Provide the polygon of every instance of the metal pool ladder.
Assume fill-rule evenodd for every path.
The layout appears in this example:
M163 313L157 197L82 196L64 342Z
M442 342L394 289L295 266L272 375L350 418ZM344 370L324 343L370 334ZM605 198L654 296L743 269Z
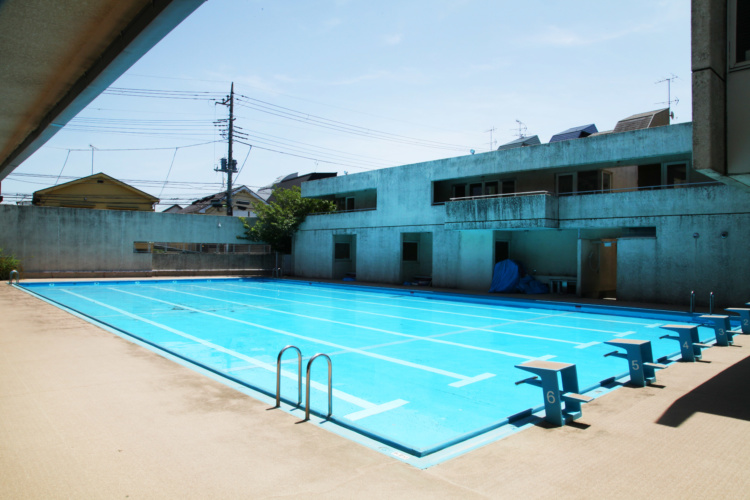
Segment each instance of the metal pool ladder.
M308 363L306 371L306 376L307 380L306 387L306 398L305 421L309 420L310 406L310 376L311 366L314 360L320 357L326 357L328 364L328 413L326 419L330 418L332 414L332 363L330 357L325 354L320 353L313 356Z
M326 358L328 363L328 413L325 419L329 419L332 415L332 362L329 356L325 354L318 353L309 360L306 370L306 392L305 421L309 420L310 408L310 388L311 382L310 373L312 364L314 360L320 357ZM293 349L297 351L298 359L298 397L297 406L301 405L302 379L302 355L301 350L297 347L292 345L288 345L279 352L277 359L276 398L276 408L280 407L280 393L281 363L282 356L285 351L289 349Z
M285 351L289 349L293 349L297 351L298 359L298 397L297 406L301 405L302 391L302 355L300 349L297 347L292 345L288 345L279 352L277 359L276 395L276 408L280 407L280 383L281 361L282 356Z
M8 284L11 285L12 285L13 277L15 274L16 278L16 284L19 284L19 278L20 276L18 271L14 269L14 270L11 271L9 276L9 280Z

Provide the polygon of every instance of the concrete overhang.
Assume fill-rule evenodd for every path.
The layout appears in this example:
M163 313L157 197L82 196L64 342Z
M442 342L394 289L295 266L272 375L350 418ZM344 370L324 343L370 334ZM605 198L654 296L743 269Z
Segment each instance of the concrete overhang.
M175 27L206 0L0 0L0 129L0 181L4 178L47 141L61 128Z
M444 159L319 180L302 184L302 195L306 197L316 197L336 194L341 192L385 186L396 170L403 169L402 175L438 181L502 173L575 171L664 162L687 160L692 159L692 123L679 124L597 136Z

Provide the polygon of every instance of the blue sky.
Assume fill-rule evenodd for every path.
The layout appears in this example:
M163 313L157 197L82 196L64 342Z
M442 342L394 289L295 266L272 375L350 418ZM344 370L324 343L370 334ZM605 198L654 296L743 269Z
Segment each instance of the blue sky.
M570 127L593 123L601 130L611 130L620 118L666 106L667 85L654 83L674 74L680 77L671 84L676 122L691 121L690 50L690 0L575 1L569 2L530 0L525 2L453 0L372 2L359 0L307 1L209 0L130 69L112 88L178 91L185 100L103 94L1 184L7 202L16 202L17 196L91 173L93 144L93 171L110 174L164 200L161 208L222 190L223 176L213 170L227 150L213 121L226 117L226 108L214 102L227 94L231 81L242 98L236 108L237 124L248 136L235 146L235 157L243 168L236 182L257 188L292 172L357 172L485 151L516 138L519 119L527 127L526 135L538 134L542 142Z

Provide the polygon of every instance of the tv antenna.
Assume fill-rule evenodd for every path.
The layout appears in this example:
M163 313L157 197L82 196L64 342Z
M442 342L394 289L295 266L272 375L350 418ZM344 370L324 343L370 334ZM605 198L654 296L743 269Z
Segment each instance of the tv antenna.
M522 139L526 137L527 126L522 122L520 120L516 119L517 126L517 131L514 135L518 137L520 139Z
M493 127L485 131L485 133L489 133L490 135L490 141L489 146L490 144L489 150L492 151L496 142L497 141L493 141L492 136L493 132L497 130L494 126Z
M679 78L672 73L670 77L658 81L654 84L658 84L666 82L668 89L668 100L665 102L660 102L655 104L668 104L669 114L670 118L673 119L675 118L674 114L671 110L672 103L677 104L679 103L679 98L675 97L673 100L671 97L671 83L675 80Z

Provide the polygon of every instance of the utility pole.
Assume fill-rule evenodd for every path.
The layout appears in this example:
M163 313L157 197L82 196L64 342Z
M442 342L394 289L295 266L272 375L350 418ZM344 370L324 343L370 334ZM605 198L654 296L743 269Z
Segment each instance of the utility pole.
M214 169L217 171L227 173L227 189L226 193L227 205L226 215L233 216L232 189L232 174L237 172L236 162L233 158L233 133L234 135L233 124L234 120L233 111L234 97L233 84L232 82L229 96L218 104L228 105L229 109L228 130L228 154L226 159L224 158L221 159L221 168Z

